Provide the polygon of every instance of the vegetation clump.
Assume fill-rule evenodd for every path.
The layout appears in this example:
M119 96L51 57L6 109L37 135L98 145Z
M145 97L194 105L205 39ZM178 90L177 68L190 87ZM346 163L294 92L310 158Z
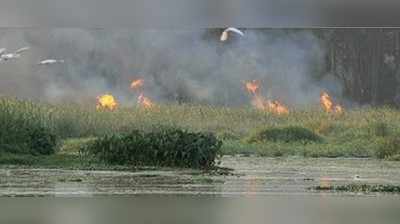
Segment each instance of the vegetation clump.
M57 141L57 136L52 132L50 128L46 127L42 119L32 113L29 109L33 110L34 106L27 103L21 103L0 99L0 154L9 153L39 155L48 155L52 154L56 151Z
M317 186L312 188L313 190L322 191L328 191L349 192L353 192L372 193L400 193L400 186L396 185L389 185L391 184L384 185L380 184L376 185L362 184L347 184L349 185L329 186Z
M107 164L114 165L152 166L159 166L180 167L208 169L214 166L222 143L212 133L199 133L189 132L181 129L169 128L163 128L156 131L146 133L146 132L135 131L125 134L110 134L89 142L83 150L87 155L92 156L96 159Z
M276 142L283 142L287 143L294 142L301 142L305 143L312 142L322 142L322 137L321 137L312 131L308 129L303 127L293 126L289 126L287 127L280 127L268 128L261 131L256 134L250 138L250 142L265 142L269 141Z
M78 154L79 149L95 139L111 136L121 137L121 133L132 133L138 130L141 134L164 131L160 129L154 132L154 127L168 127L172 125L178 129L183 129L193 133L212 133L224 143L219 152L224 155L228 154L232 155L236 154L265 156L270 157L290 156L311 157L347 157L378 158L390 160L400 160L399 144L400 122L400 111L394 108L382 107L353 108L340 116L333 116L324 112L319 108L312 108L293 110L286 116L281 116L247 107L225 107L219 106L178 104L160 105L156 110L131 107L121 107L114 111L97 111L93 101L93 105L61 104L52 105L44 103L14 99L0 96L0 164L11 163L18 160L24 163L31 163L39 160L37 155L48 154L67 156L72 155L78 157L83 161L88 161ZM28 156L26 161L21 160L24 155ZM74 162L80 162L73 157Z
M400 160L400 136L395 136L384 139L383 138L383 142L379 147L376 153L376 156L381 159L394 160Z

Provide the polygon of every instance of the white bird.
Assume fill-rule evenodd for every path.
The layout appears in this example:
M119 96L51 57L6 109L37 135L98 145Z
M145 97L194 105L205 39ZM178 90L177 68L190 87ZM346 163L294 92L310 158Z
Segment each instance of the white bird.
M353 180L358 181L361 179L360 175L357 174L353 176Z
M21 54L23 52L30 50L30 47L24 47L19 49L14 53L17 54Z
M13 59L16 59L21 57L21 53L22 53L30 49L29 47L24 47L19 49L13 53L7 53L7 50L5 48L1 48L0 51L0 61L5 61Z
M238 29L233 27L230 27L226 29L222 32L222 34L220 38L221 41L223 42L227 40L229 36L229 32L233 32L239 34L240 36L244 36L244 33Z
M2 57L1 57L6 51L6 49L4 48L0 48L0 62L3 61Z
M59 63L64 63L64 60L50 59L45 59L47 60L43 60L38 63L38 65L49 65Z
M4 53L6 52L6 48L0 48L0 56Z
M2 54L0 57L0 59L6 61L8 60L20 58L21 55L20 54L12 53L5 53L7 54Z

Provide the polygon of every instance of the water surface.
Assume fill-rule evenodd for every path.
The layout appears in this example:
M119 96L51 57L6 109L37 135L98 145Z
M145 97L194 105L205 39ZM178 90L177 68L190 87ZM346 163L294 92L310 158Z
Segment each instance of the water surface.
M54 169L0 169L0 196L83 196L88 197L92 196L111 195L177 194L194 195L202 194L211 195L282 195L339 194L333 193L309 191L310 187L320 185L337 185L353 183L392 184L400 184L400 163L366 159L317 159L287 158L283 159L256 157L236 157L224 156L221 162L221 166L234 169L230 175L209 174L193 170L179 170L167 169L131 172L107 171L66 170Z

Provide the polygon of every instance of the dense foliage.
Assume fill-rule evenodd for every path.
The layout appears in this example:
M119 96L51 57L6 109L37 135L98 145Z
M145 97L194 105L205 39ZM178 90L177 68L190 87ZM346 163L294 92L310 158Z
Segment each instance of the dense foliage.
M102 137L92 141L83 149L85 153L93 156L102 162L112 165L156 166L184 167L197 168L209 168L213 167L221 146L222 142L218 140L213 134L205 133L195 133L173 128L163 128L153 132L146 133L138 131L133 131L127 134L113 134Z
M57 141L56 135L44 124L43 120L31 113L27 108L21 107L17 107L18 103L13 105L11 101L0 100L0 153L19 153L37 155L48 155L55 152ZM28 104L24 104L24 106L28 106Z
M377 151L377 157L381 159L398 160L400 160L400 137L398 136L393 136L395 137L390 137L383 140L383 142Z

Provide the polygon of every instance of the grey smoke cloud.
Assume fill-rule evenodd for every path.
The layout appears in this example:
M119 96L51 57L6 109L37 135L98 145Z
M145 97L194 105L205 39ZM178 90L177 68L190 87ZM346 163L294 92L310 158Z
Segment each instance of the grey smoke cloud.
M400 3L396 0L382 0L378 1L370 0L265 0L137 0L7 0L1 0L0 15L0 27L31 27L54 28L66 27L83 28L145 28L149 29L168 28L190 29L194 27L199 28L210 28L232 26L254 28L261 28L272 27L276 28L343 27L399 27L400 19L398 12L400 8Z
M134 78L145 78L145 94L158 102L181 102L206 103L222 105L238 105L249 104L249 97L242 86L244 81L258 79L262 81L264 95L291 105L306 105L318 101L320 88L313 79L313 75L321 71L317 69L323 66L324 52L319 40L309 31L268 30L245 30L245 36L241 38L235 36L223 43L219 41L220 29L200 30L135 30L41 29L0 30L0 47L15 49L28 45L32 48L19 60L0 64L0 94L37 99L53 102L66 101L81 102L93 102L96 96L105 93L113 93L124 105L133 105L136 101L137 94L128 87ZM63 59L66 63L47 66L38 66L37 62L47 58Z

